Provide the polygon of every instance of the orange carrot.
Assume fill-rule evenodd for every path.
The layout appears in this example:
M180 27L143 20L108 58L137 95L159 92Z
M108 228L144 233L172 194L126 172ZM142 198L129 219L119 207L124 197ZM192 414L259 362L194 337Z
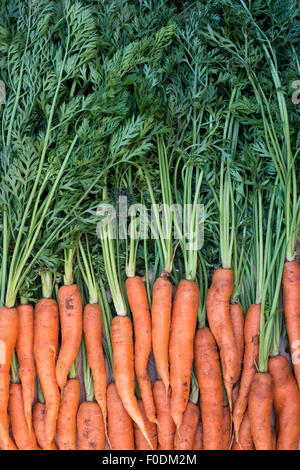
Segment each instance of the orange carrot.
M148 361L152 346L151 329L151 319L146 289L142 279L138 276L133 277L128 277L125 282L127 295L130 307L133 317L135 340L135 350L134 352L135 368L136 375L141 395L145 409L146 415L151 422L156 422L155 408L153 398L151 384L147 369Z
M65 285L60 287L58 294L58 299L60 319L61 329L61 346L56 366L56 377L57 383L61 391L62 391L66 383L68 374L73 363L78 353L81 341L82 331L82 300L80 292L76 284L69 285Z
M232 429L231 414L229 406L224 406L223 409L223 420L222 424L223 440L223 450L229 450L229 449L231 445L231 438L232 434L231 431Z
M207 312L207 316L210 328L214 336L219 347L221 360L224 383L230 408L232 408L232 388L238 379L239 367L239 362L237 348L232 324L230 314L230 306L229 302L231 297L234 285L234 275L231 269L218 268L213 275L211 286L208 291L206 300Z
M204 327L197 330L195 338L195 364L196 372L200 393L200 406L202 419L203 433L203 446L204 450L221 450L223 447L223 432L222 428L223 418L223 397L221 368L217 346L214 338L209 328Z
M244 315L242 307L239 303L230 304L230 315L233 328L233 331L236 342L237 347L238 361L239 366L238 373L238 379L240 376L242 367L242 363L244 354Z
M195 435L193 446L193 450L203 450L203 430L202 423L199 419Z
M300 338L300 265L295 261L286 261L284 264L282 280L283 294L283 303L287 330L295 375L299 389L300 387L300 356L299 354Z
M78 442L80 450L105 450L105 440L106 442L104 423L101 410L99 406L96 402L92 401L87 401L80 404L77 416Z
M157 413L158 423L158 450L174 450L174 445L175 431L176 429L175 424L171 416L170 411L170 389L166 400L165 385L161 380L157 380L154 384L153 388L153 392L156 409Z
M43 298L37 302L35 308L34 331L34 354L36 362L37 371L45 399L46 408L45 419L45 450L51 447L55 435L57 419L60 401L60 396L55 374L55 367L58 348L58 342L59 324L57 304L55 300L48 298Z
M199 416L200 414L198 406L190 401L189 402L184 412L182 424L179 429L179 430L175 435L174 450L193 450L194 441L196 433L199 420Z
M273 384L271 375L267 373L257 372L254 377L251 385L248 403L248 410L252 436L256 451L257 450L273 450L273 442L271 421L271 417L273 397Z
M57 422L57 440L60 450L76 450L77 446L76 439L77 439L76 426L76 421L77 413L80 401L80 381L77 379L69 379L66 384L63 390L61 404L59 410Z
M16 308L8 308L3 305L0 309L0 446L2 450L14 450L18 449L9 435L9 423L7 409L8 409L10 374L10 368L13 352L16 344L18 328L18 316Z
M113 351L114 375L118 392L124 406L124 408L141 430L149 445L151 446L151 442L147 432L144 420L135 395L134 384L134 369L133 346L133 338L132 325L130 319L126 316L120 316L116 315L111 322L111 335Z
M166 389L166 395L168 394L169 384L170 384L169 363L169 344L171 321L172 297L172 286L170 281L163 275L154 281L152 297L152 344L156 367L159 375L161 377Z
M119 396L115 383L110 383L107 388L108 435L112 450L134 450L135 448L134 442L133 421L126 411Z
M36 402L33 407L33 426L36 437L38 443L42 449L53 450L57 450L57 447L54 441L49 445L47 443L45 431L45 422L46 408L45 404L39 403L41 402Z
M17 307L19 325L16 346L16 350L19 364L19 374L22 385L22 389L26 421L30 434L32 431L32 406L34 398L35 388L35 380L36 372L33 354L33 342L34 320L34 310L32 305L28 304L19 304Z
M9 397L9 401L8 408L12 431L13 436L19 450L38 450L36 439L32 428L31 433L30 433L26 419L25 415L23 398L22 385L18 383L14 383L10 385Z
M146 415L144 406L142 400L138 400L138 403L140 408L142 412L148 434L151 440L153 450L157 450L157 425L149 420ZM142 434L141 430L138 427L134 422L134 430L135 442L136 450L151 450L150 446L149 445Z
M106 429L107 413L106 397L107 379L105 361L102 344L102 312L99 304L87 304L84 309L83 324L83 328L88 362L92 372L95 398L101 409L105 426Z
M258 304L252 304L249 309L246 316L244 330L245 346L245 350L243 364L243 369L241 377L239 394L233 409L233 421L236 438L239 440L239 431L248 402L248 397L252 381L256 371L256 366L258 362L259 344L259 334L260 324L261 306Z
M192 367L194 357L193 344L195 334L197 319L197 313L199 302L199 288L196 282L185 280L181 280L178 285L174 298L172 313L170 341L169 353L170 359L170 381L172 393L171 396L171 415L178 430L181 426L184 412L188 403L189 396Z
M274 384L274 405L275 411L278 421L277 446L277 450L297 450L300 436L300 392L296 381L291 371L289 363L285 357L279 355L274 357L269 358L268 368Z
M254 450L254 446L252 438L251 431L250 422L247 410L244 414L242 422L240 426L239 435L239 443L238 443L235 438L232 448L232 450Z

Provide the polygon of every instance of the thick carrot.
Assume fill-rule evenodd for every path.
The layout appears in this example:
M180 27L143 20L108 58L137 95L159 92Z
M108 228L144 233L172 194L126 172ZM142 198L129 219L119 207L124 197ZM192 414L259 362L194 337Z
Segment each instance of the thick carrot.
M171 416L170 409L170 389L166 400L165 385L161 380L157 380L154 384L153 388L153 392L156 409L157 413L158 423L158 450L174 450L174 442L176 427L174 422Z
M36 402L33 407L33 426L36 438L39 444L42 449L53 450L58 450L56 445L54 441L49 445L47 443L45 431L45 424L46 408L45 404L39 403L41 402Z
M137 401L142 412L148 434L151 440L153 450L157 450L157 425L149 420L146 415L142 399ZM151 450L150 446L149 445L145 439L141 431L135 423L134 424L134 428L135 444L136 450Z
M256 451L257 450L273 450L273 442L271 421L271 417L273 398L273 384L271 375L267 373L257 372L254 377L251 385L248 402L248 410L252 436Z
M69 379L66 384L63 390L62 397L57 420L57 442L60 450L76 450L77 448L76 418L80 401L80 381L77 379Z
M14 450L18 449L9 435L9 423L7 409L8 409L10 374L10 368L13 352L16 344L18 328L18 316L16 308L8 308L3 305L0 309L0 446L2 450Z
M147 294L145 286L142 280L139 276L135 276L126 278L125 286L130 308L133 316L135 339L135 349L134 353L135 369L137 379L146 414L148 418L151 422L156 422L156 416L151 384L147 368L148 361L152 346L151 323L151 319Z
M22 385L22 389L24 405L25 415L30 434L32 431L32 406L34 398L35 388L35 382L36 370L34 361L33 350L34 315L34 310L32 305L28 304L21 304L17 306L19 326L16 345L16 349L19 365L19 374Z
M199 411L199 407L195 404L190 401L189 402L184 412L182 424L179 429L179 431L175 433L174 450L193 450L194 441L198 425L200 412Z
M231 446L232 426L231 414L229 406L224 406L223 409L223 420L222 424L223 440L223 450L229 450L230 446Z
M223 418L223 395L221 369L217 345L212 333L209 328L204 327L197 330L195 338L195 364L196 372L200 393L200 403L203 431L203 446L204 450L221 450L223 447L223 432L222 428Z
M203 450L203 432L202 421L199 420L198 423L195 435L193 446L193 450Z
M295 261L286 261L284 264L282 279L283 295L283 303L287 330L295 375L299 389L300 387L300 353L299 355L300 347L300 265Z
M99 406L96 402L87 401L80 404L77 416L78 442L80 450L105 450L105 442L106 440L104 423L101 410Z
M30 433L26 419L23 398L22 385L18 383L14 383L10 385L9 397L9 401L8 408L12 432L15 442L19 450L38 450L38 448L35 436L32 428Z
M99 304L87 304L84 309L83 322L83 328L88 362L92 372L95 398L101 409L105 426L106 428L107 414L106 396L107 380L105 361L102 344L102 312Z
M58 346L59 321L57 304L55 300L48 298L43 298L37 302L35 307L34 330L34 354L36 362L37 371L45 399L46 410L45 417L45 440L46 447L42 447L46 449L51 447L55 435L57 419L60 401L60 395L56 379L55 368Z
M152 301L152 308L151 312L152 316L152 344L156 367L159 375L165 385L167 396L170 382L169 365L169 345L171 321L172 299L172 286L170 281L162 275L161 277L157 278L153 286Z
M132 419L140 428L149 445L151 446L151 442L147 432L144 420L135 395L134 384L134 369L133 346L133 337L132 324L130 320L127 316L120 316L116 315L111 322L111 333L113 352L114 374L116 386L125 409Z
M199 304L199 288L197 283L193 281L181 280L178 285L174 298L172 313L169 355L170 359L170 381L172 394L171 395L171 415L178 430L181 426L184 412L188 403L189 396L192 367L194 356L193 342L195 334L197 319L197 312Z
M234 285L234 275L232 269L219 268L214 272L211 285L207 293L206 303L207 309L207 316L210 328L215 338L220 350L223 378L230 408L232 408L232 388L238 379L239 369L239 362L237 348L230 313L230 299Z
M239 369L238 370L238 379L240 376L242 367L242 363L244 354L244 313L242 308L239 303L230 304L230 315L233 328L234 335L236 342L238 358Z
M235 438L234 440L232 450L254 450L254 446L251 433L250 420L249 421L248 411L246 410L244 414L242 422L240 426L239 435L239 444Z
M80 292L76 284L69 285L65 285L60 287L58 294L58 299L60 319L61 329L61 346L56 366L56 377L57 383L61 391L62 391L66 383L68 374L73 363L78 353L81 341L82 331L82 300Z
M245 350L243 364L243 369L241 377L239 394L233 409L233 421L236 439L239 440L239 431L243 418L243 417L248 405L248 397L252 381L255 374L258 361L259 345L259 336L260 322L261 308L260 304L252 304L249 309L246 316L244 330L245 346Z
M108 425L108 435L112 450L135 450L134 439L133 422L123 405L117 390L115 383L110 383L107 388L107 403Z
M293 375L288 360L284 357L279 355L274 357L269 358L268 369L273 380L274 390L274 407L278 422L277 443L277 450L297 450L300 436L300 392L296 381Z

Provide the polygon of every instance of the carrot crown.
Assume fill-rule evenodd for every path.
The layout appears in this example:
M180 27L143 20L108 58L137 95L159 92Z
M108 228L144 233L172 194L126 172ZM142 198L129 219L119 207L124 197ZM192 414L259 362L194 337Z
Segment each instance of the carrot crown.
M85 283L88 289L89 295L89 304L98 304L98 294L96 282L89 248L88 239L87 235L85 236L86 244L86 254L81 241L79 239L78 265L79 263L80 270ZM82 265L80 257L81 257L83 262ZM80 251L80 256L79 255Z

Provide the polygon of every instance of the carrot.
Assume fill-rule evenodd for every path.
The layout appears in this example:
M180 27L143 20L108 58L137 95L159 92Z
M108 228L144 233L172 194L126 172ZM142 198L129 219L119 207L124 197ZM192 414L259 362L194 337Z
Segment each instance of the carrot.
M45 431L45 423L46 407L44 403L36 402L33 407L33 416L32 414L33 422L33 426L36 437L38 443L42 449L53 450L57 450L57 447L54 441L51 442L50 445L47 443Z
M9 395L10 371L10 367L14 349L16 344L18 327L18 316L16 308L8 308L3 305L0 309L0 446L2 450L14 450L18 449L9 435L9 423L7 411L8 407Z
M107 388L108 435L112 450L135 450L134 439L133 422L123 405L117 390L115 383L110 383Z
M199 419L198 423L194 439L193 448L193 450L203 450L203 430L202 423Z
M223 443L223 450L229 450L229 449L231 445L231 438L232 434L231 433L232 423L231 418L231 414L229 406L223 406L223 419L222 423Z
M101 410L99 406L96 402L92 401L87 401L80 404L77 416L78 442L80 450L105 450L105 430L104 423Z
M111 322L111 333L113 352L114 373L115 381L119 395L126 411L140 428L149 445L151 446L151 442L146 429L145 423L134 392L134 377L133 338L132 325L130 319L126 316L122 316L116 315Z
M99 304L87 304L84 309L83 322L83 328L88 362L92 372L95 398L101 409L104 423L106 429L107 413L106 397L107 379L105 361L102 344L102 312Z
M157 380L154 384L153 388L153 392L156 409L157 413L158 423L158 450L174 450L174 441L176 428L170 412L170 390L166 401L165 386L161 380Z
M242 364L244 352L244 313L242 308L239 303L231 303L230 306L230 316L233 328L233 331L236 342L238 358L239 369L238 370L238 379L241 374Z
M58 386L56 381L55 368L58 346L59 321L57 304L55 300L48 298L43 298L37 302L35 307L34 330L34 353L38 375L45 399L46 412L45 413L45 445L44 450L51 447L55 435L57 419L60 401L60 396Z
M151 440L153 450L157 450L157 425L149 420L146 415L144 406L142 400L138 400L138 403L140 408L142 412L146 427L148 434ZM134 430L135 442L136 450L151 450L150 446L149 445L142 434L141 430L140 430L136 424L134 424Z
M254 446L251 433L250 420L249 421L248 411L246 410L244 414L242 422L240 426L239 435L239 444L236 439L235 439L233 443L232 450L254 450Z
M295 259L292 261L287 261L284 263L282 279L283 297L283 302L286 325L288 335L295 375L299 389L300 387L300 365L299 356L300 334L300 266Z
M260 322L261 308L260 304L252 304L249 309L246 316L244 330L245 346L245 350L243 364L243 369L240 384L239 394L233 409L233 421L235 433L237 441L239 440L239 431L248 403L248 397L252 381L256 371L256 366L258 362L259 344L259 336Z
M30 434L32 431L32 406L34 398L35 388L35 381L36 371L33 354L33 342L34 320L34 310L32 305L25 303L17 306L18 317L19 325L16 345L16 349L19 365L19 374L22 385L22 389L26 421Z
M257 450L272 450L273 446L273 442L271 422L271 417L273 398L273 386L271 374L261 372L257 372L254 377L251 385L248 403L248 410L252 436L256 451Z
M61 329L61 346L56 366L56 377L57 383L61 391L62 391L66 383L69 371L77 355L80 346L82 331L82 300L80 292L76 284L72 284L70 285L65 285L60 287L58 294L58 299L60 319Z
M269 358L268 367L269 372L273 380L274 390L274 408L278 421L277 444L277 450L297 450L300 436L300 392L296 381L291 371L288 360L284 356L277 355L277 356Z
M204 327L197 330L195 338L195 364L197 379L200 391L200 403L203 431L203 446L204 450L221 450L223 447L223 433L222 429L223 417L223 395L221 369L217 345L212 333L209 328Z
M199 420L199 414L200 416L199 408L196 404L189 401L187 406L183 415L183 420L178 432L177 431L175 435L174 450L193 450L194 441L196 433Z
M192 366L194 357L193 344L195 334L197 319L197 313L199 302L199 288L197 283L193 281L181 280L178 285L174 298L172 313L170 341L169 353L170 359L170 381L172 393L171 396L171 415L178 430L181 426L184 412L188 403Z
M10 386L9 397L9 401L8 408L12 431L13 436L19 450L38 450L38 448L35 436L33 430L29 431L28 424L26 420L23 398L22 385L18 383L12 383Z
M57 422L57 440L60 450L76 450L77 446L76 439L77 439L76 428L76 418L80 400L80 381L77 379L69 379L64 388L62 394L61 404L59 410Z
M231 269L218 268L213 275L211 286L208 291L206 300L207 312L207 316L210 328L214 336L219 347L221 360L224 383L228 398L230 408L232 408L232 388L238 379L239 367L238 353L232 324L230 314L229 302L231 297L234 285L234 275Z
M169 365L169 344L171 321L172 299L172 286L170 281L162 275L154 281L152 296L152 308L151 312L152 316L152 338L153 352L158 373L164 383L166 390L166 395L167 397L170 382Z
M152 346L151 331L151 320L146 288L142 280L138 275L133 277L128 277L125 282L127 295L130 307L133 317L135 340L135 348L134 352L135 368L136 375L147 418L153 423L157 422L156 418L155 409L152 392L151 384L147 368L148 361Z

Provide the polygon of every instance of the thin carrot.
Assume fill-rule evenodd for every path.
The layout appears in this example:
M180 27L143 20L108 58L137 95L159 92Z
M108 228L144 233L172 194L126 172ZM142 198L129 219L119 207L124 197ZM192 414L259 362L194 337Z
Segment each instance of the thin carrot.
M198 423L194 439L193 448L193 450L203 450L203 430L202 421L200 420L199 419Z
M80 381L75 378L70 378L63 389L57 422L57 442L60 450L76 450L77 446L76 439L77 439L76 426L76 418L80 401Z
M45 399L46 410L45 419L45 431L46 449L51 447L55 435L57 419L60 401L60 396L58 386L56 380L55 369L58 347L59 321L58 314L58 309L56 301L50 298L51 292L51 288L47 289L51 284L50 280L51 276L49 272L41 273L44 298L40 299L35 306L34 331L34 353L38 375Z
M169 363L169 344L171 321L172 299L172 286L170 281L163 274L154 282L152 296L152 307L151 311L152 321L152 338L153 352L158 373L164 383L166 390L166 395L168 394L169 384L170 384Z
M258 362L259 344L259 332L260 326L261 304L252 304L249 309L246 316L244 330L245 346L245 350L243 364L243 369L241 377L239 394L233 409L233 421L236 438L239 440L239 431L243 418L243 416L247 408L248 402L248 397L252 381L255 375Z
M112 450L135 450L133 422L123 405L117 390L115 383L110 383L107 388L107 401L108 423L108 435Z
M91 401L87 401L80 404L77 416L78 442L80 450L105 450L105 432L104 423L101 410L97 402Z
M231 431L232 429L232 425L231 414L229 406L223 406L223 420L222 424L223 442L223 450L229 450L229 449L231 445L231 439L232 435Z
M124 407L133 420L140 428L149 445L151 446L151 442L146 429L145 423L134 392L133 341L132 325L130 319L126 316L115 316L112 321L111 326L111 334L113 350L114 374L116 386Z
M18 328L18 316L16 308L8 308L3 305L0 309L0 446L2 450L14 450L18 449L9 435L9 423L7 411L8 407L9 395L10 371L10 367L14 349L16 344Z
M254 446L251 433L250 420L249 421L248 411L246 410L244 414L242 422L240 426L239 435L239 444L236 439L235 439L233 443L232 450L254 450Z
M169 392L168 397L166 400L165 385L161 380L157 380L154 384L153 388L153 392L156 409L157 413L158 423L158 450L174 450L174 442L176 427L174 422L171 416L170 409L170 389Z
M248 410L252 436L256 451L257 450L273 450L273 441L271 421L271 417L273 398L273 386L271 374L261 372L257 372L253 378L250 390L248 404Z
M295 259L292 261L287 261L284 263L282 279L283 297L283 302L286 324L294 369L295 375L299 389L300 387L300 364L299 357L300 335L300 266Z
M157 449L157 425L149 420L146 415L145 409L142 400L137 400L142 413L145 423L148 434L152 444L152 449L155 450ZM151 449L138 426L134 422L134 428L135 444L136 450L151 450Z
M26 419L25 415L23 398L22 385L19 383L12 383L10 387L8 408L13 437L19 450L39 450L36 440L35 435L32 428L31 433L30 433Z
M195 338L195 364L196 372L200 393L200 403L203 431L203 446L204 450L221 450L223 447L223 433L222 429L223 417L223 398L221 368L217 346L212 333L209 328L204 327L197 330Z
M231 303L229 309L230 307L230 314L232 326L237 348L238 360L239 367L237 376L240 377L242 368L242 364L244 353L244 313L242 308L239 303Z
M53 450L58 450L56 445L54 441L51 442L50 445L47 443L45 431L45 424L46 408L45 404L40 402L36 402L33 407L33 413L32 417L33 421L33 426L36 437L38 443L42 449Z
M170 359L170 381L172 393L171 396L171 414L178 430L182 424L183 414L187 406L189 396L192 367L194 356L193 343L195 334L197 319L197 313L199 302L199 288L196 282L183 279L179 283L175 293L172 312L170 343L169 351Z
M193 450L194 441L196 433L199 420L200 411L198 406L194 402L189 401L187 406L183 415L183 420L178 432L177 431L175 435L174 448L176 450Z
M34 398L35 388L35 381L36 371L33 354L33 343L34 321L34 311L33 306L27 303L21 303L17 308L19 325L16 345L16 349L19 365L19 374L22 385L22 389L24 405L25 415L30 434L32 431L32 406Z
M153 423L157 422L152 392L151 384L147 368L148 361L152 346L151 331L151 319L146 289L142 279L138 276L128 277L125 282L126 290L130 308L133 316L135 339L135 343L134 358L136 375L147 418Z
M207 312L207 316L210 328L220 349L220 353L224 383L228 398L230 408L232 408L232 390L234 385L238 379L239 367L238 353L232 324L230 314L230 306L229 302L234 286L234 277L232 269L219 268L215 272L213 276L211 285L208 291L206 300Z
M277 450L297 450L298 448L300 433L300 392L296 381L292 373L288 360L284 357L278 354L277 356L269 358L268 367L269 372L273 380L274 390L274 408L278 421L277 444Z

